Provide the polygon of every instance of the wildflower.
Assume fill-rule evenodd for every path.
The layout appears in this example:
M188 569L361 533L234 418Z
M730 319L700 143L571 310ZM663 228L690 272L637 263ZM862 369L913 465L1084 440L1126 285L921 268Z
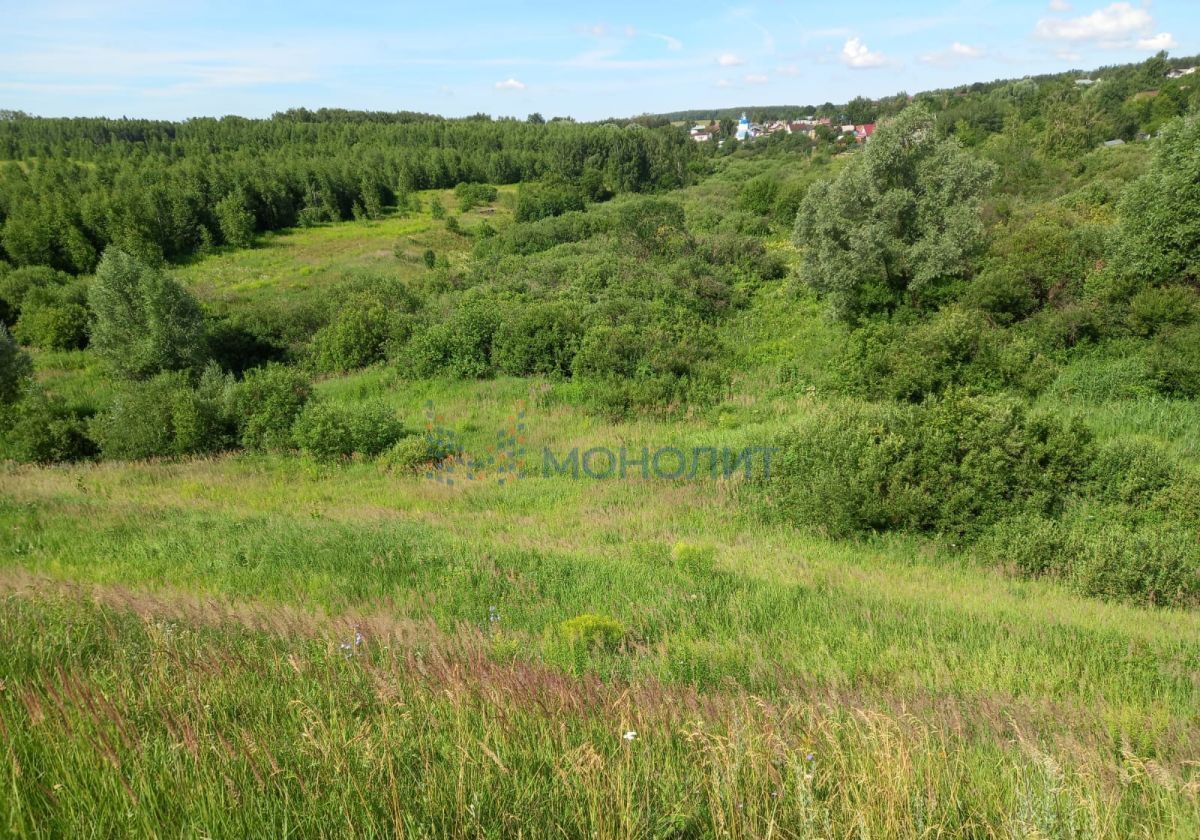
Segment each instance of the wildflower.
M806 756L806 761L811 762L814 760L814 754L810 753L809 752Z
M636 731L630 730L625 732L622 736L624 740L631 742L637 738L637 734Z
M500 615L497 610L497 609L494 605L489 607L489 615L488 617L489 623L498 623L501 619Z
M345 653L347 657L354 655L353 650L365 643L365 638L360 631L356 630L353 642L340 643L340 647Z

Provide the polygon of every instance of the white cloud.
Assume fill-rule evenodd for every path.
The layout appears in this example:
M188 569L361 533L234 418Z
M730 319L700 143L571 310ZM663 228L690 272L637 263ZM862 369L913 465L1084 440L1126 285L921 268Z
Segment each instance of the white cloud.
M743 64L744 60L735 54L727 52L720 55L717 59L717 63L726 67L737 66Z
M1067 12L1072 10L1072 5L1066 0L1051 0L1049 7L1052 11L1059 12Z
M977 59L984 57L984 49L959 42L954 42L948 49L928 53L920 57L920 61L927 64L952 65L960 61Z
M660 40L664 42L668 50L675 51L682 50L683 44L679 39L669 35L654 33L647 33L649 37Z
M496 82L494 86L496 90L524 90L527 86L523 82L511 77L503 81Z
M744 81L749 84L764 84L768 82L768 76L764 74L748 74L744 76Z
M1171 33L1164 32L1151 36L1142 38L1138 40L1137 45L1138 49L1148 50L1154 52L1176 48L1178 44L1176 40Z
M879 67L885 64L887 60L883 54L870 51L868 47L857 37L852 37L845 42L842 52L842 61L850 67L859 68Z
M727 79L720 79L716 82L716 86L722 88L727 88L732 87L732 82Z
M1138 8L1126 2L1115 2L1088 15L1071 18L1042 18L1035 27L1035 34L1041 39L1074 42L1097 42L1106 46L1124 46L1135 36L1148 34L1153 25L1153 20L1146 8Z
M789 64L787 65L782 65L775 68L776 74L781 76L794 77L801 75L801 68L795 64Z

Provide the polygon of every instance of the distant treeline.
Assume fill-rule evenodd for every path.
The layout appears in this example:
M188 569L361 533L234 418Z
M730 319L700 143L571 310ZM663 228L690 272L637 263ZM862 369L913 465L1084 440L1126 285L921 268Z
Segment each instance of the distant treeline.
M751 105L714 109L693 109L641 116L635 119L646 124L681 122L691 123L730 120L737 121L743 113L756 123L812 115L861 124L894 115L912 101L920 101L935 109L952 109L963 104L962 100L977 101L1011 89L1015 85L1032 86L1046 94L1075 86L1078 79L1104 81L1108 88L1102 98L1109 101L1121 101L1141 91L1156 91L1163 85L1170 70L1200 65L1200 56L1171 58L1161 53L1142 63L1106 66L1087 72L1078 70L1013 79L1003 79L923 92L911 97L905 92L876 99L857 97L848 103L838 104L828 101L821 104L789 105Z
M335 111L290 111L270 119L202 118L181 122L88 118L47 119L7 113L0 125L0 205L0 258L16 265L45 265L75 273L91 273L106 245L115 244L150 260L183 258L209 244L244 244L254 232L312 223L376 216L414 190L452 187L461 182L505 184L546 179L588 183L609 194L670 189L688 183L701 151L679 130L556 121L545 123L479 117L450 120L409 113L387 114Z

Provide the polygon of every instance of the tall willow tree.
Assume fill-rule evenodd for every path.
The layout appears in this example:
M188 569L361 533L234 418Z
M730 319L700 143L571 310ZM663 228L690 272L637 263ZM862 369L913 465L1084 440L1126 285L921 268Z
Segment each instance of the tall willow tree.
M829 297L836 317L852 322L873 314L890 312L903 305L922 308L934 305L947 285L969 275L984 241L979 205L994 175L994 166L965 152L954 138L938 137L933 116L921 106L912 106L879 129L868 143L834 179L814 184L800 205L795 232L796 243L805 250L804 275L809 285Z
M89 304L95 316L91 339L92 348L108 362L119 376L130 379L144 379L162 371L195 368L203 364L206 354L206 346L202 313L199 304L185 289L157 268L148 267L120 249L111 246L105 252L89 290Z

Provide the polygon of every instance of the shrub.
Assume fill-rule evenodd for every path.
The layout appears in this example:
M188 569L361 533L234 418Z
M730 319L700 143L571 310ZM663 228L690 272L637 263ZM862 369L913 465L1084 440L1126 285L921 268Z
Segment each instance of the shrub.
M32 377L33 369L30 355L19 347L4 325L0 322L0 406L14 402L21 396L26 385Z
M1034 292L1029 283L1014 267L1002 265L990 267L969 283L962 297L964 305L985 312L1000 324L1008 324L1023 318L1034 310L1038 304Z
M495 304L485 299L466 300L445 320L425 326L415 331L403 354L407 372L417 376L433 376L439 374L463 379L488 377L493 373L491 358L493 337L499 322Z
M1129 527L1114 517L1100 516L1071 528L1072 543L1067 556L1073 559L1072 576L1077 587L1083 594L1115 599L1135 600L1152 605L1190 607L1200 603L1200 553L1196 549L1196 529L1164 523L1150 523Z
M1151 379L1159 390L1166 395L1190 398L1200 396L1200 324L1194 324L1165 332L1155 341L1148 353L1148 367Z
M612 651L616 649L626 635L625 627L614 618L603 614L585 613L564 621L558 625L558 634L569 646L576 649Z
M925 321L914 325L874 323L855 331L852 337L850 357L851 377L869 396L912 401L919 401L930 395L940 394L953 387L968 387L978 390L989 390L1002 384L1000 365L1000 343L1003 337L980 312L948 307Z
M577 211L573 211L556 216L544 218L534 221L510 225L501 236L496 237L494 242L479 246L479 254L486 254L485 248L504 253L528 255L544 251L564 243L582 241L605 229L609 221L604 215Z
M584 195L580 188L561 180L549 180L542 182L522 182L518 189L515 217L515 222L529 222L548 217L561 215L570 211L582 211L585 206Z
M314 335L308 351L308 360L311 367L318 372L342 372L359 368L384 360L388 348L406 328L400 313L390 311L383 303L360 301L340 310L331 322Z
M127 384L115 397L110 406L93 420L90 429L104 457L112 459L140 459L159 456L181 456L221 451L235 445L236 425L231 403L232 382L216 370L207 371L197 387L193 387L185 374L178 372L163 373L147 381Z
M379 455L393 446L404 434L403 428L391 409L380 402L354 408L321 401L308 403L297 417L293 429L293 441L300 450L319 461L334 461L358 454L368 457Z
M984 563L1001 568L1023 577L1034 578L1066 573L1067 558L1071 549L1069 538L1059 521L1037 514L1026 514L1003 520L992 527L973 549L974 557Z
M573 371L576 376L598 378L609 377L632 377L637 370L646 348L644 337L638 329L630 325L613 326L601 323L589 329L581 340L581 344L573 362Z
M248 449L262 451L287 449L291 447L293 423L311 396L312 388L310 379L301 371L278 364L271 364L266 367L250 370L236 391L234 402L242 444Z
M13 332L24 343L44 349L62 350L79 349L88 344L89 314L86 305L86 289L82 284L76 284L37 287L30 290L23 299L21 313Z
M1090 435L1078 423L1067 425L1048 416L1029 415L1023 404L1010 398L950 396L915 406L839 406L816 413L782 439L767 485L768 503L786 519L816 527L836 536L902 529L934 533L972 533L997 520L1020 513L1054 514L1086 477L1092 450Z
M409 434L401 438L386 452L380 456L380 462L391 471L403 473L416 473L428 465L436 463L453 454L425 435Z
M739 205L745 210L760 215L768 215L774 207L779 191L779 182L773 175L763 174L750 179L742 186L739 195Z
M1106 229L1069 208L1050 205L1039 207L1036 213L1030 216L1017 218L995 231L987 256L985 274L1001 273L1008 276L1004 283L1023 285L1037 307L1047 303L1061 304L1075 295L1103 262L1106 245Z
M296 418L292 431L292 442L302 451L319 461L331 461L351 456L355 450L353 420L350 411L339 406L325 402L314 401L307 404Z
M247 248L253 244L255 225L254 215L246 208L244 197L237 193L230 193L217 203L214 209L222 236L226 243L236 248Z
M1092 303L1071 301L1059 306L1042 309L1015 327L1019 333L1030 338L1038 349L1047 352L1069 349L1097 341L1104 336L1106 330L1102 315Z
M127 385L117 393L108 409L93 419L90 430L104 457L110 459L139 459L172 454L173 446L172 410L177 391L187 388L186 380L179 373L165 373L144 382Z
M1174 122L1165 129L1149 172L1126 188L1119 205L1120 220L1114 242L1113 262L1118 271L1148 285L1166 285L1195 280L1200 274L1200 118L1194 116Z
M578 352L583 330L577 308L567 303L527 303L502 320L497 328L492 345L492 358L499 372L513 376L544 375L570 376L574 355Z
M454 192L458 202L460 212L467 212L476 206L489 204L496 200L498 193L497 189L489 184L461 182L456 185Z
M1175 474L1175 470L1168 452L1161 446L1152 442L1120 440L1100 447L1091 468L1091 477L1095 485L1095 495L1102 500L1129 505L1145 505L1158 493L1171 484Z
M222 373L215 365L209 364L194 387L180 390L176 394L172 408L173 452L178 455L188 455L222 451L236 446L238 442L238 418L236 412L237 384L231 375Z
M688 235L683 207L677 202L670 199L654 197L637 197L621 204L615 211L614 229L619 233L631 238L644 250L654 253L665 253L671 250L672 245Z
M1200 522L1200 475L1181 473L1175 475L1171 483L1156 494L1149 504L1150 509L1168 518L1184 524Z
M66 273L44 266L25 266L9 270L0 276L0 321L9 326L14 325L19 316L26 296L35 289L53 289L69 284L72 278Z
M91 457L96 453L96 446L87 433L87 417L71 407L62 399L39 389L27 394L24 399L7 409L5 444L8 456L18 461L43 464L79 460Z
M1120 508L1083 505L1060 520L1026 515L997 523L974 549L975 559L1004 567L1026 577L1056 577L1085 595L1163 606L1189 607L1200 603L1200 555L1195 550L1195 531L1169 522L1128 523Z
M1148 337L1153 336L1167 329L1188 324L1196 319L1199 301L1195 292L1186 287L1178 286L1150 287L1139 292L1130 300L1128 320L1131 330L1137 335Z

